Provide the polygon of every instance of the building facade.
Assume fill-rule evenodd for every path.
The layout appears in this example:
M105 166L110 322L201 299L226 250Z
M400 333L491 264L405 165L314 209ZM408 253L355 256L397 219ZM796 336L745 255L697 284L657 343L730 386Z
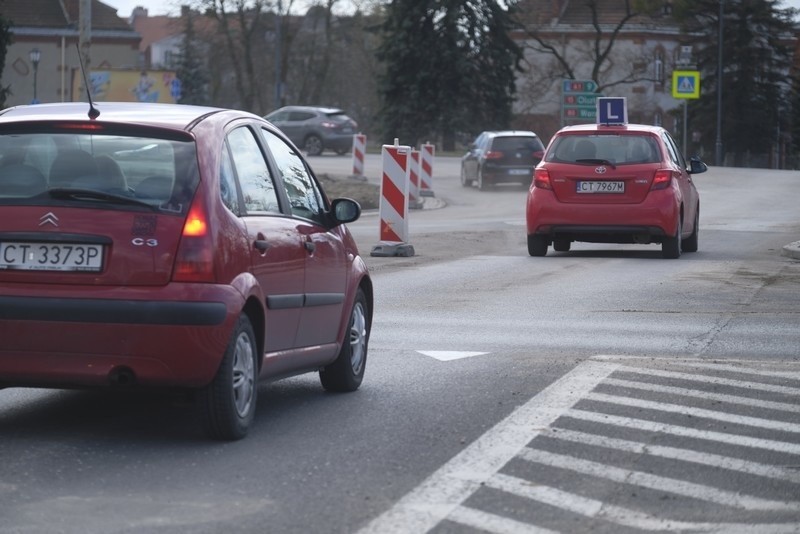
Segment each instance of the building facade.
M141 68L139 49L140 36L123 18L118 17L115 9L96 0L4 0L2 5L4 17L11 22L12 43L9 47L0 83L12 91L5 104L10 106L40 102L54 102L87 100L75 87L82 87L79 43L89 40L89 70L113 69L136 70ZM88 6L90 24L80 25L81 15Z

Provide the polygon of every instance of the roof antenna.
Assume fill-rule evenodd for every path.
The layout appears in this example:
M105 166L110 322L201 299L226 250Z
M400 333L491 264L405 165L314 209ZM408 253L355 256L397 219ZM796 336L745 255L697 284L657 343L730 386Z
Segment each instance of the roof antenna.
M89 118L93 120L97 118L100 114L100 111L94 107L92 100L90 87L87 78L85 69L83 64L82 57L78 43L76 43L76 49L78 53L78 56L84 83L86 90L90 108L88 114Z

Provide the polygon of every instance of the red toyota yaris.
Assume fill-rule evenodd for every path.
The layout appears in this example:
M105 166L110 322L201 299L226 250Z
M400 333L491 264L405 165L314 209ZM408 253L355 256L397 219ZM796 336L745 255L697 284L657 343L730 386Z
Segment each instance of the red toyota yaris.
M280 131L258 116L234 110L164 104L68 103L16 107L0 112L0 387L20 386L53 387L150 386L194 389L208 433L219 439L239 439L246 434L254 419L258 380L318 370L323 387L336 391L357 390L364 374L372 315L372 285L365 265L345 224L359 218L360 206L350 198L329 201L299 151Z
M687 163L674 141L666 130L660 127L631 124L611 125L587 124L562 128L551 140L542 161L534 171L534 178L527 197L526 215L528 252L532 256L545 256L551 243L555 251L568 252L572 242L661 244L663 258L678 258L682 252L695 252L698 248L700 200L691 176L707 171L707 165L694 157Z

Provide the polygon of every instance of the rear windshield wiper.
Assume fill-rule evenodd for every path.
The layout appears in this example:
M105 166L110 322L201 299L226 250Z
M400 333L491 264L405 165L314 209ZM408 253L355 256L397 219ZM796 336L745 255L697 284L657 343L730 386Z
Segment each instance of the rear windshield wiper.
M614 163L606 159L592 158L590 159L578 159L574 162L578 163L589 164L605 165L609 166L613 169L617 169Z
M152 211L158 211L157 207L142 200L122 195L93 189L71 188L51 188L46 191L51 197L78 200L101 201L111 203L126 204L146 207Z

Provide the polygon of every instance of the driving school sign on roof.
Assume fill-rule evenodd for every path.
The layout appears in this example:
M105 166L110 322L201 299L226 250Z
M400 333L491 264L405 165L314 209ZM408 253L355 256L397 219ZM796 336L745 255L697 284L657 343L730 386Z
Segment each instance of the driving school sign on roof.
M672 84L672 95L674 98L687 99L698 99L700 96L700 75L699 71L693 70L678 70L673 71Z

